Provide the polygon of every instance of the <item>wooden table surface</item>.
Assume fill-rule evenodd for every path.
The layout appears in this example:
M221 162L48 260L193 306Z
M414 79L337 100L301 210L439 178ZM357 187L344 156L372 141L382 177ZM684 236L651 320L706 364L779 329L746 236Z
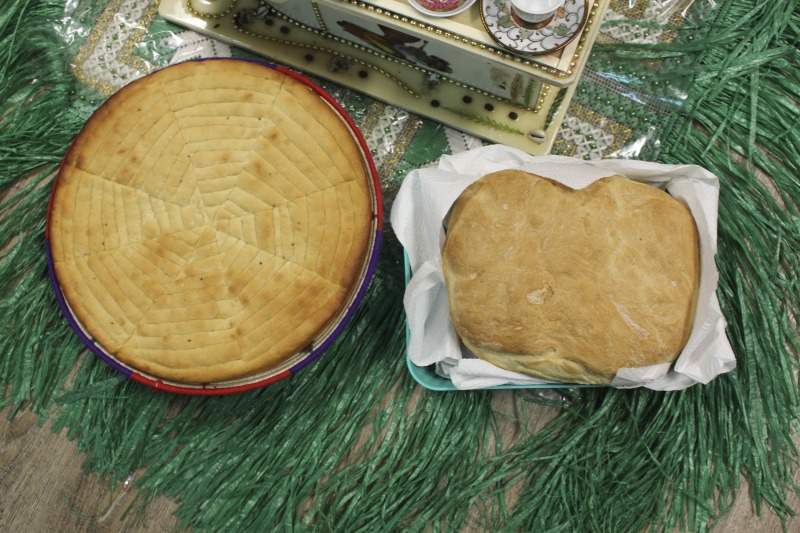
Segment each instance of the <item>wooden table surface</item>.
M24 408L10 419L10 409L0 410L0 532L141 532L180 531L173 513L179 506L168 498L159 497L150 504L144 518L128 511L136 493L134 484L138 474L133 471L128 484L118 486L111 492L108 480L83 472L84 455L76 451L75 443L68 440L63 433L54 434L48 421L41 425L37 416ZM738 496L736 506L713 531L728 533L775 533L784 531L780 521L775 515L763 508L761 518L755 516L745 486ZM788 523L788 532L800 531L800 517ZM544 412L539 415L539 427L551 416ZM792 508L800 510L800 499L793 497L791 501ZM800 469L794 480L800 484Z

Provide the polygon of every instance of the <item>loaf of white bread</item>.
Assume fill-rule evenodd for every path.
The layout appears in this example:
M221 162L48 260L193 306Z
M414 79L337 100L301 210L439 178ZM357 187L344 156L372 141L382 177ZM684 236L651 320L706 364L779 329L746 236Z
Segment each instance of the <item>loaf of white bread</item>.
M505 369L555 381L596 384L610 384L618 370L673 362L685 346L693 325L699 281L699 245L696 225L688 208L663 190L619 176L603 178L583 189L574 190L555 181L517 170L506 170L484 176L464 191L451 210L443 253L443 265L452 322L464 345L480 358Z

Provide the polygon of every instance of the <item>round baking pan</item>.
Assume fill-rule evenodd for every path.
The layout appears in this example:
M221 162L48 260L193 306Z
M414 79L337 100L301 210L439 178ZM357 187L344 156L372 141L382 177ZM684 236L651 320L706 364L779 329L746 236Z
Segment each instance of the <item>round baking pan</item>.
M204 59L187 62L224 61L245 61L273 71L279 75L299 82L334 111L351 136L367 179L371 214L368 241L365 251L359 259L358 268L353 271L356 281L349 288L343 304L327 323L317 331L311 342L278 363L249 374L219 381L201 382L168 379L141 369L123 361L94 338L73 310L75 303L66 296L54 265L51 229L53 222L53 199L59 186L60 171L55 180L48 209L46 237L46 252L51 282L59 305L72 329L89 350L117 371L133 380L144 384L154 389L184 394L207 395L229 394L266 386L294 374L321 355L343 331L353 316L374 274L382 238L383 226L382 198L378 174L365 141L353 120L336 100L324 90L303 76L282 67L262 62L238 59ZM63 160L67 161L70 151L75 150L75 142ZM95 114L104 112L102 106Z

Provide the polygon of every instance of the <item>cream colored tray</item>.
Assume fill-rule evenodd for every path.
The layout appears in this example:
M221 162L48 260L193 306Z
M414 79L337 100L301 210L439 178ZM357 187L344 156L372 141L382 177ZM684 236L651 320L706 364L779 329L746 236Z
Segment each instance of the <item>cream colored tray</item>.
M519 148L531 154L543 154L549 152L597 33L608 0L586 0L586 20L580 34L565 47L551 54L525 55L512 53L498 44L487 31L481 18L481 1L477 2L466 11L450 18L424 16L404 0L380 0L369 2L350 0L162 0L158 13L168 20L316 76L332 81L489 141ZM418 48L440 51L453 66L480 65L473 74L458 72L451 74L426 67L418 61L404 59L356 37L345 39L338 24L342 20L357 23L373 33L400 32L418 37ZM489 71L506 78L497 82L498 90L488 87L485 78Z

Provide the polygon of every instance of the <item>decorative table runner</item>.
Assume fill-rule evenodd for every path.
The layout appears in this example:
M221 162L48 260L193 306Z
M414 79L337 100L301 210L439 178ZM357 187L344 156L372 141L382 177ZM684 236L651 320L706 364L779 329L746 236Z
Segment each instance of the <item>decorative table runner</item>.
M248 55L160 20L155 0L13 0L0 16L0 214L0 328L2 405L18 408L26 401L88 453L86 469L121 483L134 470L146 469L136 482L146 512L147 495L165 494L178 500L180 524L199 530L261 530L273 526L345 531L375 531L467 528L536 531L624 531L648 528L704 531L729 509L743 474L758 512L765 506L787 518L794 514L785 504L798 453L793 440L800 412L797 383L800 240L798 149L800 82L797 69L799 14L797 2L613 0L600 38L554 146L554 152L581 158L623 157L703 165L721 178L718 264L720 276L719 296L738 363L737 371L679 393L607 389L525 392L434 393L418 387L406 372L401 249L389 235L371 290L347 331L326 354L295 377L258 391L211 399L179 397L151 391L120 376L82 349L58 310L45 272L44 219L52 176L69 143L92 111L116 89L156 68L192 57ZM409 170L434 163L440 156L480 146L484 142L347 89L322 84L355 118L375 157L388 203ZM551 420L542 427L531 425L542 416Z

